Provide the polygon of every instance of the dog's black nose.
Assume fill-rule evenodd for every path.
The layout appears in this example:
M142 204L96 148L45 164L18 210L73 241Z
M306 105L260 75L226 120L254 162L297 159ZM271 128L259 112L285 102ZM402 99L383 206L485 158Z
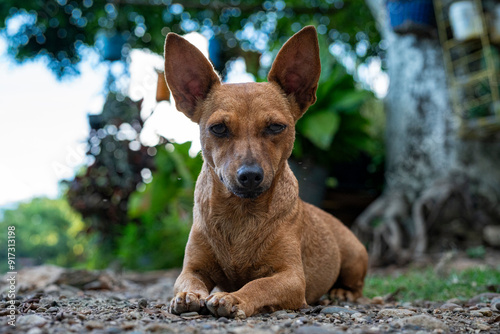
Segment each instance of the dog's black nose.
M259 165L255 164L249 165L244 165L239 168L237 172L238 181L243 187L249 190L253 190L259 186L263 180L263 174L264 174L263 170Z

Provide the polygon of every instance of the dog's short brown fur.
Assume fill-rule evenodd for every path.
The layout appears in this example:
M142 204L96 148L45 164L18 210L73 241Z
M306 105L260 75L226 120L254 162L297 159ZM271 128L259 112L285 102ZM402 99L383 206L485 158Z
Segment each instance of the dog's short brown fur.
M175 295L170 304L171 312L176 313L199 310L205 306L215 316L244 317L260 312L281 309L297 309L315 301L328 292L340 298L354 300L361 296L368 259L365 248L343 224L331 215L299 199L297 181L287 163L292 151L295 134L294 124L316 99L315 95L320 74L319 49L315 27L306 27L291 38L280 50L268 76L269 83L222 84L207 59L193 46L178 35L168 34L165 47L165 68L166 78L178 109L200 126L204 164L196 185L195 195L194 220L186 250L183 269L175 284ZM210 294L215 287L222 291Z

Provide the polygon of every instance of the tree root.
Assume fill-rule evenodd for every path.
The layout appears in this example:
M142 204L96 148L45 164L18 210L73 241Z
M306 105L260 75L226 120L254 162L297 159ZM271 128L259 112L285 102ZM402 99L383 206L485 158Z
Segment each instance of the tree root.
M421 256L429 249L429 245L448 246L442 240L451 240L449 245L456 246L458 241L452 240L456 232L452 230L454 224L465 225L462 229L464 233L455 239L463 239L474 234L481 235L482 227L489 223L498 223L500 216L500 210L498 210L498 198L492 198L491 191L489 196L482 195L480 190L475 188L476 183L462 175L454 175L444 179L438 180L412 200L411 192L399 189L387 191L367 208L357 219L353 226L353 230L367 246L370 256L371 264L377 266L391 263L404 264Z

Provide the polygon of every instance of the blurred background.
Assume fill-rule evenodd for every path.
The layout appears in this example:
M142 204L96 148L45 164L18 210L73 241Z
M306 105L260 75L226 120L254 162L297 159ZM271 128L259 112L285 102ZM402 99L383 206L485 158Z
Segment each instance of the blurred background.
M499 88L500 6L494 0L371 0L229 1L191 0L176 2L169 0L3 0L0 6L0 226L0 244L6 245L7 226L16 226L16 260L19 267L49 263L67 267L148 270L180 267L192 218L194 184L202 163L197 126L176 110L163 75L163 44L169 31L183 35L208 57L225 82L265 81L273 60L283 42L306 25L316 26L321 50L322 72L316 102L298 123L296 141L290 164L300 182L301 197L337 216L358 234L371 254L372 265L405 264L426 254L458 250L478 258L500 246L500 107ZM7 271L7 259L0 263L1 272Z

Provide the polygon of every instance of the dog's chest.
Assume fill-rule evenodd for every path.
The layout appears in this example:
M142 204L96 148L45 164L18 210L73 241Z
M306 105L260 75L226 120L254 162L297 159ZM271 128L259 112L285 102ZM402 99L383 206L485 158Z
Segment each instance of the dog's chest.
M224 288L234 290L238 289L249 281L254 280L258 278L270 276L275 272L271 265L267 263L266 256L268 248L272 241L271 234L265 229L257 228L250 223L245 226L240 226L233 224L226 226L231 223L227 221L222 222L212 221L209 228L206 229L207 237L220 268L222 269L224 276L221 280L226 282L217 282L218 285L224 285Z

